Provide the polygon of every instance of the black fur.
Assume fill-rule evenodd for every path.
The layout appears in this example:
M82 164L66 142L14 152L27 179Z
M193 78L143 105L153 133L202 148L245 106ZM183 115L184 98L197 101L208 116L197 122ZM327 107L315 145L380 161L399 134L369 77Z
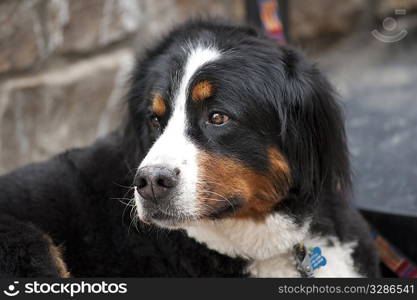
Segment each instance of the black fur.
M188 134L200 146L223 155L237 158L253 169L263 173L268 166L266 148L272 145L284 154L290 165L293 181L288 197L274 208L288 214L301 224L307 217L312 217L312 231L323 236L333 235L344 241L359 240L354 255L355 264L362 274L375 277L378 273L377 261L366 224L349 203L350 189L350 169L342 116L333 91L326 79L296 51L290 48L280 47L254 29L202 22L192 22L177 28L138 61L127 97L128 113L126 124L118 130L87 148L68 151L43 163L33 164L0 177L0 276L56 276L57 270L50 262L50 256L39 233L48 234L56 245L63 245L65 262L73 276L245 276L246 261L221 255L190 239L181 231L168 231L139 223L136 230L129 211L120 199L133 196L129 190L134 178L135 170L159 134L149 127L151 93L156 89L167 99L171 98L179 83L180 73L174 71L182 69L185 57L180 48L187 41L213 43L224 52L232 50L231 54L202 69L193 80L210 80L216 87L214 105L228 111L239 123L220 133L202 129L198 125L205 112L190 105L186 108L195 124ZM23 246L26 250L18 255L12 254ZM11 240L4 237L12 234L15 238ZM167 120L161 120L162 128Z

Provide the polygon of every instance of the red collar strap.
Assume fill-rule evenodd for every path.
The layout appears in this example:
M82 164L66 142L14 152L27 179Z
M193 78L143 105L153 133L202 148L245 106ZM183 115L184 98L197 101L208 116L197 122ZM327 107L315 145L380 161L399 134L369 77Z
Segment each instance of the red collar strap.
M258 0L259 10L260 16L263 26L265 30L271 38L275 39L279 44L285 44L285 38L283 29L283 25L279 15L279 6L277 0Z
M373 231L372 236L379 256L384 265L401 278L417 278L417 266L402 253L381 236L377 232Z

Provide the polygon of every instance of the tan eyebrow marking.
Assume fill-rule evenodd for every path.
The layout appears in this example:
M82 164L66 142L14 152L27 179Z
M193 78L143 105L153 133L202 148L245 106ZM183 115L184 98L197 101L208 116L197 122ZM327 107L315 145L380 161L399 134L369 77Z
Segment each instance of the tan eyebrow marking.
M154 99L153 97L152 108L153 112L158 116L161 117L165 114L167 109L164 100L160 94L155 94Z
M195 102L197 102L205 99L213 95L213 86L210 82L206 81L202 81L195 85L192 91L192 100Z

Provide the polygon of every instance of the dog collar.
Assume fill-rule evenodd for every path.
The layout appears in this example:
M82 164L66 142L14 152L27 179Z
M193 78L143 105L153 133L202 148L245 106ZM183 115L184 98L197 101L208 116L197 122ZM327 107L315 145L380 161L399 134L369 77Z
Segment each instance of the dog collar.
M315 270L326 265L327 261L325 257L323 256L319 247L315 247L307 249L303 243L299 243L294 246L294 254L296 263L296 267L302 278L314 278L314 270Z

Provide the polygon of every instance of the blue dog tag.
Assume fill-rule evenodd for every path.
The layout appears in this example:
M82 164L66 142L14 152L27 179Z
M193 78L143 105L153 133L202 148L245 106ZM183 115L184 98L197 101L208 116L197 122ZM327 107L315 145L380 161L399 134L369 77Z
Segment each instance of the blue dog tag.
M310 262L312 270L314 270L326 265L327 262L325 257L321 255L321 250L319 247L315 247L309 249Z

